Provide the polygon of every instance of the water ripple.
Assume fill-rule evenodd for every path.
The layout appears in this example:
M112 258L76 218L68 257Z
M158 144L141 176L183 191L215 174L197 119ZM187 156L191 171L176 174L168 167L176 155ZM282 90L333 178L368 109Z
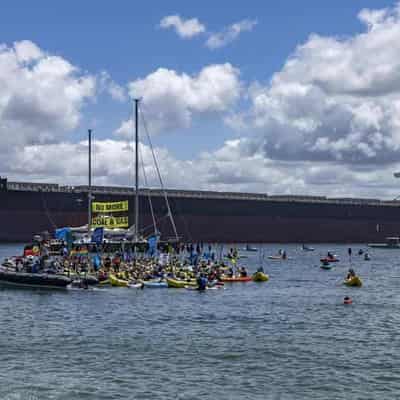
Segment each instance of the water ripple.
M75 291L68 293L0 289L0 400L141 399L241 399L262 400L400 398L399 368L400 358L400 340L397 333L400 319L399 271L392 252L375 252L371 263L362 263L357 257L353 262L366 284L360 289L345 288L341 284L348 263L336 266L332 271L322 271L315 266L319 255L300 253L295 247L286 246L289 254L299 257L285 264L266 266L272 278L268 283L227 285L224 291L212 291L202 294L179 290L151 290L135 291L104 288L88 292ZM346 259L347 246L336 246L334 251ZM343 297L349 294L353 297L353 305L349 307L342 304ZM257 265L257 257L245 260L252 269ZM10 252L10 247L2 246L0 252ZM316 250L322 254L327 248L322 246Z

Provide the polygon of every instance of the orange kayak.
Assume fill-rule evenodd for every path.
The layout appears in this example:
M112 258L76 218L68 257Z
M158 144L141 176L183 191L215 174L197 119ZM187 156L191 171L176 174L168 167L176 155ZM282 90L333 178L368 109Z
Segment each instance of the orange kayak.
M227 277L225 276L221 278L222 283L223 282L248 282L252 281L252 277L251 276L241 277Z

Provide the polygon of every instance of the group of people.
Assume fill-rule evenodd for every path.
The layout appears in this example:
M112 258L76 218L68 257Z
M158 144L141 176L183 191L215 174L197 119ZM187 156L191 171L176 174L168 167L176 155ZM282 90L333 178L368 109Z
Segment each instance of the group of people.
M103 248L89 248L83 244L78 244L70 248L64 243L56 243L52 241L41 241L25 247L23 257L17 257L7 266L19 272L64 274L72 278L89 276L96 277L100 282L107 281L110 274L132 283L151 280L162 280L167 277L175 278L181 280L197 280L199 289L203 288L210 282L221 279L223 275L246 277L248 273L245 267L235 265L239 254L233 247L226 263L222 260L217 261L211 245L204 248L203 244L175 245L161 248L164 252L156 256L149 257L145 251L137 254L133 257L122 248L110 253L102 253Z

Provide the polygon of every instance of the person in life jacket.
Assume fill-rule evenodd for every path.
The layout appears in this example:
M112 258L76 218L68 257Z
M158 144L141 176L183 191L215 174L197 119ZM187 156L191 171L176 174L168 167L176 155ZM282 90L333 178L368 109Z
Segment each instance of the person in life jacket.
M349 269L346 279L349 280L355 277L356 275L354 270L353 269Z
M201 275L197 278L198 290L202 291L206 290L208 281L206 277L203 275Z

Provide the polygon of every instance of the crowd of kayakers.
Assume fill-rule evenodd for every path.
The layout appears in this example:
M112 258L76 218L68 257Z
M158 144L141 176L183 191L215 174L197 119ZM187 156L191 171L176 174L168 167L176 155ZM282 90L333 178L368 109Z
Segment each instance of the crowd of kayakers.
M218 256L212 245L166 243L149 253L149 246L134 247L121 244L111 249L105 245L87 244L78 243L73 246L69 246L64 242L49 240L44 240L25 247L23 255L6 260L2 266L17 273L64 275L71 279L72 284L84 288L97 284L125 287L154 287L194 288L200 290L211 288L220 287L226 282L268 281L269 277L264 271L262 259L259 268L252 275L244 265L237 265L241 255L236 247L231 247L227 254L223 254L221 249ZM339 257L329 250L326 255L320 259L322 269L332 269L332 263L339 263ZM351 267L344 283L349 286L362 286L361 279ZM277 256L267 256L268 259L285 261L289 259L286 250L280 249ZM365 261L370 259L368 252L360 249L357 256L363 256ZM313 251L314 249L303 244L301 248L305 251ZM348 247L348 254L350 262L353 254L352 249Z
M250 276L246 267L237 265L239 254L236 248L231 248L228 254L217 260L211 245L204 246L200 244L177 245L167 244L157 249L157 254L149 254L149 246L136 249L122 245L109 252L106 248L97 246L78 244L69 249L66 243L51 241L42 241L25 247L23 256L6 260L3 264L8 270L12 269L17 273L44 274L62 274L70 278L73 285L86 288L94 284L127 287L155 287L194 288L200 290L222 286L226 282L263 281L268 280L268 275L261 269L254 274Z

